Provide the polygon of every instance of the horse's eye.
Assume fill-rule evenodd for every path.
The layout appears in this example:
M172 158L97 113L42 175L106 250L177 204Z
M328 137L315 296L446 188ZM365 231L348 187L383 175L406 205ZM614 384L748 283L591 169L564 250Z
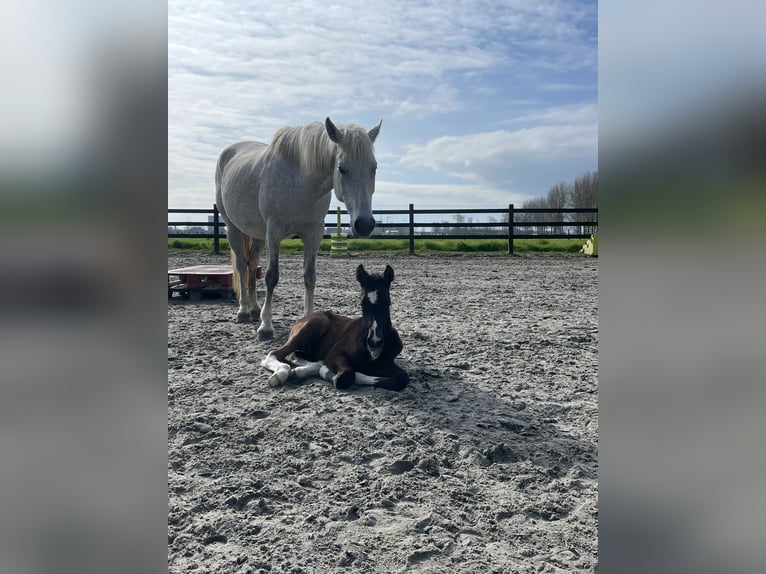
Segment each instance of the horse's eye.
M339 165L338 168L339 172L344 175L348 173L348 171L346 167L342 165Z

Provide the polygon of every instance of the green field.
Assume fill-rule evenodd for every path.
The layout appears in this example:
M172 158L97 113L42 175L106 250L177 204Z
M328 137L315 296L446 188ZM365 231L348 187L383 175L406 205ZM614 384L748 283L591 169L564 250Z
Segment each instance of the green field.
M415 241L415 253L507 253L507 241L502 239L424 239ZM516 239L514 243L514 253L519 254L542 253L578 253L586 241L585 239ZM376 239L348 239L348 248L351 253L373 252L388 253L409 253L409 243L408 239ZM213 239L179 238L168 238L168 250L213 251ZM303 249L301 239L284 239L281 244L281 252L299 252ZM322 241L320 252L330 253L330 239ZM225 239L220 241L220 248L222 252L228 251L229 245Z

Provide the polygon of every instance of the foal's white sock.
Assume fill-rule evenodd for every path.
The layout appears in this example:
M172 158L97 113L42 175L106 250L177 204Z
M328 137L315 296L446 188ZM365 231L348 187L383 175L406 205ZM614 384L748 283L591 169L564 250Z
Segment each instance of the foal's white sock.
M273 372L268 381L270 386L276 387L282 385L287 380L290 375L291 370L290 365L279 361L269 352L261 363L261 366Z

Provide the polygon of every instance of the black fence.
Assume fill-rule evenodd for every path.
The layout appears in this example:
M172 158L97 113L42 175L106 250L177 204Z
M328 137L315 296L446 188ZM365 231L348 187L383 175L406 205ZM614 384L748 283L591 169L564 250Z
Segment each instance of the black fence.
M431 239L504 239L508 241L508 253L513 255L513 239L587 239L598 230L598 208L526 208L516 209L512 203L507 208L493 209L415 209L414 204L409 204L409 208L402 210L372 210L376 221L376 227L371 239L408 239L410 253L414 253L414 240ZM210 209L168 209L168 214L208 214L208 221L168 221L168 238L213 238L215 253L220 251L220 239L225 237L225 226L215 205ZM337 232L337 211L329 210L325 219L325 239ZM451 216L454 221L423 221L417 216ZM350 237L349 222L341 222L340 233ZM480 221L474 221L474 215L481 215L487 218ZM348 215L347 210L341 210L341 215Z

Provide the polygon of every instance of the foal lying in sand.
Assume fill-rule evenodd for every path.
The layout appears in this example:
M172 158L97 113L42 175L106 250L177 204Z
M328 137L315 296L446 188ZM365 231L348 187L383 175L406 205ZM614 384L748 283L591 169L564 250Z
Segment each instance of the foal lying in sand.
M390 319L390 301L389 290L394 277L394 270L387 265L383 274L368 274L360 264L356 272L356 277L362 287L362 316L354 319L329 312L317 312L298 320L292 329L288 341L281 347L268 353L260 365L273 372L269 379L270 386L280 386L291 376L302 378L318 375L328 381L332 381L337 389L346 389L353 383L368 385L399 391L407 386L409 379L407 373L395 364L394 359L402 351L402 342ZM299 358L285 362L291 353Z

